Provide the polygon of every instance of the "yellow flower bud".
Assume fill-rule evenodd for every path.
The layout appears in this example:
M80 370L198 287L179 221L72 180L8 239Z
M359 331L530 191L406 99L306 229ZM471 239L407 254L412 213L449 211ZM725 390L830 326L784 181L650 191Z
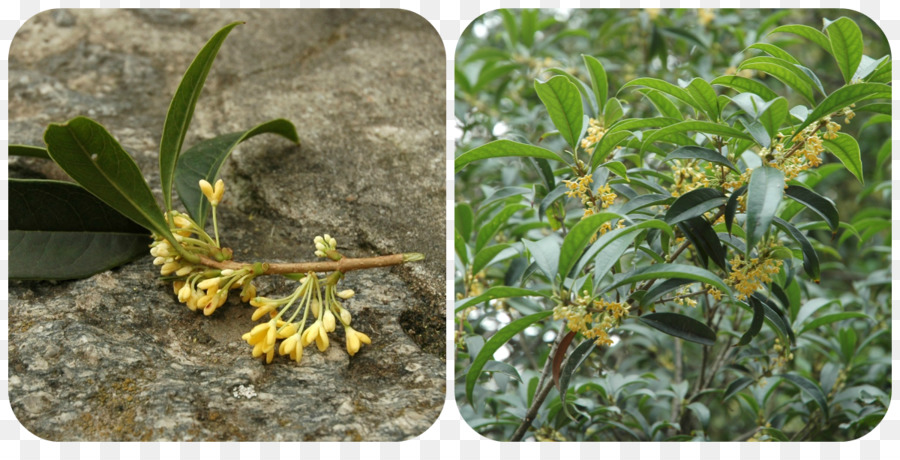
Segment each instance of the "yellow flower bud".
M353 297L355 293L352 289L347 289L342 291L341 291L336 294L339 297L345 300L349 299Z
M335 330L336 323L334 314L333 314L330 309L325 311L323 321L324 328L326 332L331 332Z
M341 309L340 313L341 319L343 324L348 325L351 323L351 319L352 319L351 315L349 311L345 309Z
M317 347L321 353L328 349L329 344L329 340L327 336L327 333L323 327L318 327L318 336L316 340Z
M215 204L219 203L224 195L225 187L223 180L219 179L216 183L214 188L214 192Z
M204 195L214 206L218 204L218 202L213 203L214 199L214 191L212 185L204 179L199 179L199 186L201 190Z

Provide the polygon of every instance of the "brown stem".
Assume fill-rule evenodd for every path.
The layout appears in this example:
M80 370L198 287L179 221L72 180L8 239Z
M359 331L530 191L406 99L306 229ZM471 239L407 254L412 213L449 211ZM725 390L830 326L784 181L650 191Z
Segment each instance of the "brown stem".
M561 331L557 336L552 346L544 365L537 387L538 390L524 418L509 441L521 441L534 419L539 409L548 395L550 391L554 386L552 380L548 378L552 367L553 358L560 343L565 335ZM565 330L565 325L563 325L563 330Z
M393 254L392 255L364 258L351 258L343 257L337 261L308 262L298 263L280 263L264 264L265 268L263 274L269 275L276 274L286 274L316 272L327 272L338 271L344 273L355 270L399 265L407 261L420 260L422 258L412 258L404 254ZM227 260L222 262L200 255L200 263L213 268L237 270L254 266L251 264Z

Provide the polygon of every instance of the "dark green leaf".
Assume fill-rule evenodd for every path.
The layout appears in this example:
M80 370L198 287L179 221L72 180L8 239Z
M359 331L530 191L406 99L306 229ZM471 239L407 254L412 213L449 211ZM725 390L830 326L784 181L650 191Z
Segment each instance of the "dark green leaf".
M195 107L210 69L221 46L230 31L243 22L234 22L219 30L204 46L187 69L172 99L166 115L160 146L159 162L163 194L166 210L172 209L172 203L171 196L175 170L185 137L191 121Z
M168 238L173 244L177 244L149 187L137 165L131 157L108 132L104 127L92 120L82 117L77 117L64 124L50 124L45 132L44 139L51 157L72 178L90 192L110 206L133 221L157 234Z
M804 271L815 281L819 281L820 271L818 257L813 247L807 238L801 232L788 222L776 217L773 221L773 224L793 238L797 243L801 245L801 249L803 256Z
M829 199L816 193L808 188L796 185L789 185L785 190L785 194L790 198L802 204L823 218L835 233L839 225L839 216L838 211L834 203Z
M537 291L522 288L503 286L496 286L489 289L480 295L473 297L458 300L455 304L454 311L458 313L470 306L475 305L487 301L501 298L520 297L531 296L548 297L547 294Z
M749 329L742 336L738 343L734 346L743 346L748 344L760 331L765 318L765 309L762 302L751 296L748 300L753 311L753 315Z
M608 291L617 287L643 280L654 279L684 278L702 282L717 288L722 292L730 295L731 291L718 276L704 269L692 265L676 264L656 264L640 268L617 277L616 281L605 289Z
M46 149L41 147L22 145L12 144L8 146L8 154L11 156L26 156L30 157L50 159L50 157Z
M463 238L458 229L454 228L454 248L458 258L465 267L469 264L469 260L468 247L465 239Z
M474 222L474 213L470 204L466 203L460 203L456 205L454 215L454 223L456 228L460 233L461 237L466 241L468 241L472 234Z
M746 201L747 211L746 225L745 229L747 234L747 256L768 230L783 196L784 190L784 175L780 170L766 166L762 166L752 171L748 186L748 193Z
M829 417L827 399L826 395L818 384L807 378L793 373L790 373L780 376L786 381L792 384L800 390L805 393L813 399L822 411L826 421Z
M505 207L487 223L478 230L476 239L475 252L480 251L506 223L509 218L517 212L528 207L522 204L510 204Z
M633 80L626 83L622 86L622 89L635 86L642 86L654 89L670 95L678 99L692 107L695 107L696 103L688 91L684 89L663 80L647 77L646 77Z
M714 150L707 148L695 146L682 146L672 151L665 157L664 161L667 162L677 159L698 159L728 167L736 172L739 172L735 166L726 158Z
M672 278L656 284L640 298L640 303L641 307L645 307L660 299L664 295L685 285L693 283L696 281L688 279Z
M247 131L230 133L202 141L183 152L178 159L174 180L174 184L181 200L190 215L200 227L204 227L210 204L204 199L198 184L199 180L203 179L210 183L214 183L224 162L228 156L238 144L257 135L267 133L277 134L296 143L299 141L294 125L286 119L275 119L257 126Z
M118 266L148 252L149 235L145 229L111 208L81 187L73 183L44 180L30 180L10 179L9 184L9 197L13 204L9 213L9 275L11 279L79 279Z
M558 385L558 390L561 395L561 400L565 401L570 381L575 372L592 353L596 346L593 340L585 340L575 348L566 360L560 373ZM568 415L568 404L564 404L564 409Z
M863 52L863 37L860 29L855 22L846 17L842 17L828 24L825 29L831 45L832 53L844 78L845 83L849 84L854 76L862 58Z
M700 217L693 217L680 222L678 225L686 237L698 252L702 262L702 266L707 266L706 260L710 259L723 270L727 269L726 260L726 251L716 233L707 219Z
M678 134L691 131L723 137L727 139L731 138L736 139L752 139L749 135L740 130L727 125L703 121L683 121L660 129L647 136L642 142L642 149L646 150L647 146L672 134Z
M717 121L719 117L718 102L716 92L708 82L700 78L694 78L686 88L702 112L706 114L710 121Z
M484 248L476 254L472 266L472 273L477 274L504 250L510 247L510 244L496 244L498 245L489 246Z
M470 403L474 402L472 395L474 387L481 373L482 369L487 362L492 359L494 353L514 336L532 324L553 315L553 310L547 310L524 317L512 322L497 332L487 341L474 359L466 375L466 394L467 398Z
M690 317L676 313L664 312L654 313L646 314L638 318L642 322L667 334L689 341L708 346L714 345L716 338L715 332L705 324Z
M732 382L726 387L722 401L725 402L732 397L748 386L753 383L753 379L748 377L741 377Z
M455 159L455 172L458 172L471 162L490 158L505 157L530 157L547 159L565 163L563 159L554 152L543 148L531 145L519 143L507 140L497 140L481 146L464 153Z
M776 58L760 56L748 59L739 66L740 70L748 69L761 71L766 73L777 79L804 97L809 103L814 103L815 100L812 88L816 86L809 76L800 69L795 64Z
M673 225L677 223L694 217L701 216L708 211L725 203L726 199L720 190L709 188L700 188L688 192L676 199L667 211L665 219L668 224Z
M577 87L565 77L557 76L545 82L535 81L535 90L547 110L554 125L572 149L576 149L582 130L584 117L582 99Z

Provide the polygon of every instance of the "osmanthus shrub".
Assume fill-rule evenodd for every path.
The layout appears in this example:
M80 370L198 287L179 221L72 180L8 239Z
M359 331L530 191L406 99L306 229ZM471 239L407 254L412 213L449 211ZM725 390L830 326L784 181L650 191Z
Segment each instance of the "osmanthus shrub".
M788 11L764 22L767 31L735 52L736 64L708 77L665 79L640 75L612 88L606 66L623 67L616 59L581 55L581 66L517 74L508 69L499 87L516 88L518 101L528 100L520 79L531 78L539 106L514 109L497 94L497 108L488 106L468 87L457 87L464 100L482 102L465 116L506 113L504 129L552 125L552 130L493 140L459 154L455 161L459 198L455 213L459 398L464 417L480 432L499 439L578 440L727 440L848 439L871 430L886 412L890 379L889 344L889 211L870 204L889 196L890 184L880 170L891 153L889 137L876 145L862 134L890 121L891 57L866 55L862 30L852 18L825 20L821 28L797 24L774 26ZM502 14L506 50L487 47L470 53L468 62L479 62L482 75L497 70L498 62L538 48L535 31L545 29L545 44L556 41L552 18L541 21L536 10ZM467 79L487 85L491 75Z
M264 133L277 134L292 142L300 143L294 125L285 119L271 120L250 129L205 140L183 151L183 143L198 99L218 51L237 22L222 28L205 44L186 71L169 107L160 142L159 164L164 206L162 210L136 163L103 126L87 117L78 117L61 124L51 124L44 133L46 147L10 145L9 154L47 158L60 166L75 182L10 179L10 278L15 279L80 279L120 265L146 253L149 248L163 280L171 282L177 299L190 309L210 316L226 302L230 291L239 291L239 297L256 308L251 320L266 319L242 336L256 356L272 362L276 351L300 363L304 348L314 343L320 352L329 347L329 335L339 323L343 328L347 351L351 356L372 339L351 327L351 313L340 304L354 295L353 290L336 288L346 272L422 260L423 254L412 253L366 258L346 258L339 252L335 238L327 234L313 239L314 253L322 261L298 263L240 262L233 260L233 249L221 245L215 210L225 194L224 180L216 179L226 158L240 142ZM257 295L254 278L276 274L299 282L295 290L284 298L271 298ZM186 212L181 212L173 207L172 187L176 189ZM206 231L211 210L213 235Z

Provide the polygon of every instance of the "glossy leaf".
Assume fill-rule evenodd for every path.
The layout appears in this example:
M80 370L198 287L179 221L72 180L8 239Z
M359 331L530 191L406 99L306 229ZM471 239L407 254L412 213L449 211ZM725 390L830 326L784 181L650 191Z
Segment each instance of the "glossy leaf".
M562 279L566 278L574 265L582 255L584 250L602 225L604 223L611 220L622 218L619 214L611 212L601 212L581 220L573 227L566 236L561 247L559 261L558 265L559 269L558 273Z
M660 129L647 136L642 143L642 148L646 150L646 146L664 138L672 134L691 132L699 132L726 138L741 139L751 139L751 137L742 131L733 127L726 125L704 121L683 121Z
M209 203L203 196L198 184L201 178L210 183L214 183L224 162L238 144L255 136L266 133L276 134L294 142L300 143L295 128L292 123L284 119L275 119L257 126L247 131L230 133L200 142L183 152L178 159L174 180L174 184L181 200L189 214L200 227L204 227L209 210Z
M756 57L745 60L739 67L740 71L746 69L761 71L767 73L798 93L811 103L815 101L814 95L812 89L814 85L806 74L794 64L780 59L768 57Z
M773 220L773 224L793 238L801 247L804 269L809 276L815 281L819 281L820 273L819 260L816 252L809 240L795 227L789 223L777 217Z
M839 224L839 216L838 211L834 203L829 199L805 187L794 185L789 185L785 190L786 196L804 205L809 209L822 217L832 230L833 232L837 231Z
M716 336L715 332L705 324L688 316L675 313L665 312L653 313L643 315L638 318L641 322L672 336L707 346L711 346L715 344Z
M804 325L802 329L798 333L798 335L803 334L806 332L817 329L821 327L832 323L849 319L867 319L872 320L869 316L861 312L848 311L844 312L839 312L825 315L815 319Z
M832 53L831 45L830 41L826 35L813 27L799 24L788 25L780 26L772 30L769 35L776 33L791 33L805 38L817 44L829 53Z
M675 104L661 92L653 89L646 88L638 91L650 100L651 102L664 117L672 118L678 120L683 120L684 116Z
M706 114L710 121L717 121L719 117L719 112L716 92L708 82L700 78L694 78L689 84L686 89L702 112Z
M743 346L748 344L760 331L765 318L765 309L762 303L754 297L750 297L748 300L753 313L751 324L747 331L742 335L740 341L734 346Z
M854 137L844 133L837 133L836 139L823 139L822 143L826 150L836 156L844 165L850 173L854 175L860 183L864 182L860 149L859 145Z
M667 211L665 219L668 224L673 225L684 220L702 215L708 211L725 203L726 199L720 190L709 188L699 188L688 192L676 199Z
M581 96L576 86L564 77L556 76L545 82L536 81L534 86L537 94L546 108L554 125L572 149L576 149L582 131L584 114Z
M778 97L776 93L760 82L748 78L737 76L720 76L711 81L712 85L726 86L742 93L748 92L759 96L768 101Z
M243 22L234 22L221 29L207 42L194 59L185 73L171 101L167 113L160 142L159 161L164 203L167 210L172 208L171 196L176 167L182 148L183 143L192 118L195 107L210 69L221 46L230 31Z
M828 24L825 29L831 45L832 53L844 78L845 83L850 83L862 59L863 51L863 37L860 29L855 22L846 17L842 17Z
M779 46L768 43L756 43L749 46L749 49L757 49L766 53L773 57L787 61L793 64L800 64L800 62L789 53Z
M583 60L588 71L592 90L596 99L596 104L598 108L604 108L608 97L608 81L606 72L601 62L597 59L588 55L582 55Z
M640 268L617 277L616 281L611 285L606 288L606 291L625 285L640 281L651 279L659 279L682 278L690 279L708 284L718 289L722 292L730 295L731 291L719 277L705 269L691 265L663 263L665 264L656 264Z
M701 259L702 266L707 266L707 259L711 260L723 270L727 270L726 257L726 251L716 233L707 219L700 217L692 217L677 224L679 228L697 251Z
M561 400L565 401L571 379L575 372L587 359L596 347L596 345L593 340L586 340L577 346L565 361L559 376L557 384L557 388L561 396ZM564 409L568 415L568 405L566 404Z
M745 229L747 234L747 250L748 254L762 238L768 230L783 196L784 186L784 175L780 170L766 166L762 166L753 170L749 181L746 203L747 211L746 225Z
M11 179L9 183L9 198L15 205L9 209L9 275L11 279L79 279L118 266L148 252L148 245L151 240L146 229L120 214L80 186L69 182Z
M466 203L460 203L456 205L454 212L454 225L464 240L468 241L471 236L474 227L474 212L470 204Z
M159 235L166 237L175 244L171 233L156 200L136 163L103 126L92 120L82 117L77 117L64 124L50 124L43 137L50 156L68 175L90 192L110 206L133 221Z
M526 144L505 140L498 140L483 145L464 153L455 159L455 172L458 172L471 162L490 158L507 157L525 157L540 158L557 161L562 163L566 163L559 155L554 152L544 148Z
M479 229L476 237L475 252L480 251L506 223L512 215L528 206L521 204L510 204L505 207L488 222Z
M812 398L822 411L826 421L829 417L827 398L824 392L818 384L807 378L794 373L790 373L781 375L782 379L792 384L800 390Z
M856 83L858 84L849 85L842 87L830 94L810 112L805 121L798 126L793 132L796 133L800 132L808 126L824 117L855 103L866 100L880 98L890 99L892 96L891 86L880 83Z
M495 333L484 345L475 358L474 358L466 376L466 395L469 402L474 403L472 394L475 385L485 364L492 359L494 353L514 336L534 323L553 315L553 310L548 310L540 312L515 320Z
M528 250L533 260L549 280L554 280L557 274L561 242L559 237L555 235L550 235L538 241L521 240Z
M692 107L693 107L697 104L687 90L660 79L645 77L641 77L623 84L622 89L637 86L642 86L654 89L666 94L668 94L685 103Z
M41 147L22 145L12 144L8 146L8 155L13 156L24 156L38 158L51 159L46 149Z
M510 247L510 244L505 243L489 246L484 248L476 254L472 263L472 273L478 273L483 269L496 257L504 250Z
M468 307L474 305L487 301L501 298L522 297L530 296L547 297L548 295L538 291L522 288L503 286L498 286L487 289L484 293L477 296L458 300L454 306L454 311L458 313Z
M716 151L712 149L695 146L682 146L672 151L665 157L664 161L667 162L677 159L697 159L713 163L727 167L733 171L738 172L737 168L733 164L733 163Z

